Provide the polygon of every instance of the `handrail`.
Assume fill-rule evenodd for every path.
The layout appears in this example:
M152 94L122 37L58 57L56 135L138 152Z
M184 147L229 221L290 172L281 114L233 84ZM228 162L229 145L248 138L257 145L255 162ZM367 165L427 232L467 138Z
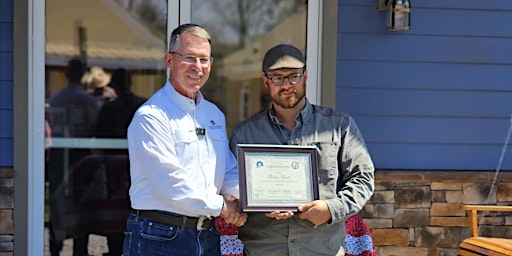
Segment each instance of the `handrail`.
M462 205L463 208L467 211L469 224L470 234L470 236L474 237L478 237L478 217L477 212L480 211L511 211L512 213L512 206L507 206L485 205Z

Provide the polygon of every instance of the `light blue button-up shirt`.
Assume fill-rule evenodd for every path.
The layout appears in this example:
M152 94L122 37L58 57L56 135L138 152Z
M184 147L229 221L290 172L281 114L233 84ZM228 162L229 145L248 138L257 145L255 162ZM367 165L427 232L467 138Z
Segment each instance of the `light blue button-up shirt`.
M236 165L236 159L229 149L225 125L225 116L214 104L205 100L199 92L195 101L178 93L168 81L163 88L158 91L145 103L137 110L128 129L128 143L130 163L131 186L129 191L132 209L163 210L193 217L204 216L219 216L223 206L223 197L234 196L238 198L238 175ZM204 136L199 132L195 129L204 129Z

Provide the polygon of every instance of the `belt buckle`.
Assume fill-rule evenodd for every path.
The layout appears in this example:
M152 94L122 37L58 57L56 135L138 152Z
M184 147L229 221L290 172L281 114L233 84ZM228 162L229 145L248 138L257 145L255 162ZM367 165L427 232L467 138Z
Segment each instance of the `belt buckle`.
M205 220L209 220L212 218L209 216L200 216L197 223L196 228L199 231L205 230L207 229L203 227Z

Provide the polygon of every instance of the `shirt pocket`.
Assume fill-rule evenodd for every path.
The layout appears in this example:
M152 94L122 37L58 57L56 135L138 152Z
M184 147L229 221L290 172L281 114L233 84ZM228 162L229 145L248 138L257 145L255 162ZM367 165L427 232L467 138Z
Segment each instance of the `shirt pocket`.
M176 132L175 130L174 136L175 142L178 144L189 144L193 142L198 140L197 136L195 133L195 131L189 130L177 130Z
M338 156L339 148L338 143L334 142L316 142L312 143L318 148L318 174L322 183L326 183L330 180L337 179L338 173L338 159L337 154Z
M197 154L197 147L193 146L197 144L198 138L194 131L184 130L179 130L174 132L175 147L176 153L179 158L184 161L191 161L194 154Z

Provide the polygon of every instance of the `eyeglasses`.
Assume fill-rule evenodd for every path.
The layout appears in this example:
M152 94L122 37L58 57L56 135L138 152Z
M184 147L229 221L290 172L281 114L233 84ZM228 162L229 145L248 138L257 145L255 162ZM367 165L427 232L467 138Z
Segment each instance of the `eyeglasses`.
M283 84L286 78L287 79L291 85L294 85L300 82L304 76L304 74L296 73L294 73L287 76L278 75L271 77L267 77L269 76L265 75L275 86L279 86Z
M195 64L199 59L200 64L203 65L207 65L212 63L213 61L213 57L197 57L193 55L183 55L177 52L173 52L175 51L169 53L174 54L175 54L179 56L183 59L184 62L191 64Z

